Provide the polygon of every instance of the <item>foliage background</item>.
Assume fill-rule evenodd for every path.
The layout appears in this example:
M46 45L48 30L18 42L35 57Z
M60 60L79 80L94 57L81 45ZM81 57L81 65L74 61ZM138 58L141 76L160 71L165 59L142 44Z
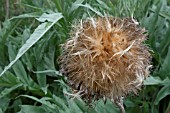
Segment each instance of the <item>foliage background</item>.
M152 50L151 52L153 56L153 69L151 70L151 74L144 82L144 86L137 96L132 94L129 95L124 101L124 105L127 113L170 113L170 0L90 0L1 0L0 3L0 76L0 113L119 113L119 109L113 104L109 100L105 103L101 100L94 102L89 107L78 95L72 95L70 88L66 85L66 78L59 73L59 68L56 59L61 53L59 45L69 38L69 33L72 24L76 22L76 20L82 19L91 16L98 16L109 15L121 17L134 17L139 21L140 25L146 28L148 32L148 39L146 43Z

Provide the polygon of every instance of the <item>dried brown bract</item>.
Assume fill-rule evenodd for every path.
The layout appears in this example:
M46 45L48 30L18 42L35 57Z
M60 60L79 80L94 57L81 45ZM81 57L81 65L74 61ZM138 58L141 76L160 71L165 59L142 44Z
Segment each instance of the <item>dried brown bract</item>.
M137 22L130 18L126 18L102 17L97 18L88 18L90 19L80 21L77 25L74 26L69 38L62 47L63 52L59 58L59 62L62 72L67 76L69 85L74 89L82 92L83 96L87 99L91 99L108 98L115 100L118 98L126 96L129 92L133 92L136 94L138 90L141 86L143 81L149 74L150 62L151 56L148 51L149 49L143 43L146 39L146 33L145 29L140 28Z

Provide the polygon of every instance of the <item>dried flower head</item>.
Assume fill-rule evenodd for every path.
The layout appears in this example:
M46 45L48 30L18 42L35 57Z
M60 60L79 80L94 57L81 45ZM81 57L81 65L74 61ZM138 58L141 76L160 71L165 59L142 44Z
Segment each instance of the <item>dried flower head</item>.
M124 19L109 17L100 17L98 18L92 18L85 20L80 21L77 25L74 26L70 34L71 38L67 40L65 44L62 45L63 52L59 59L60 66L63 73L67 76L69 85L74 89L82 92L83 96L87 99L92 99L105 98L109 98L114 100L123 96L123 97L130 92L134 92L136 94L138 90L141 86L144 79L148 76L149 72L150 64L150 59L151 55L148 51L148 49L143 43L146 39L146 31L138 26L138 23L131 18L124 18Z

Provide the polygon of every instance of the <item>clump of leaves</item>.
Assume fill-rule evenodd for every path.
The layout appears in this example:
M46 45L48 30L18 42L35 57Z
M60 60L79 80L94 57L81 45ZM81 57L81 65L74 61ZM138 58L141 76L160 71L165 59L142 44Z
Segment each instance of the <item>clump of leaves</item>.
M82 113L86 112L93 113L102 113L104 112L109 113L113 112L118 113L119 111L116 106L109 101L107 101L105 105L100 99L96 102L92 102L92 107L87 107L84 101L81 100L78 94L75 99L70 99L72 92L69 87L65 83L65 78L59 72L59 67L56 60L61 53L59 45L64 42L68 37L72 23L76 20L88 18L92 15L103 17L106 14L118 17L135 17L143 27L145 27L148 33L148 39L145 43L153 50L152 55L153 68L152 71L151 76L144 81L144 87L139 93L138 97L132 97L131 93L124 101L125 109L127 113L137 113L135 112L144 113L142 112L156 113L163 112L168 113L170 108L169 97L170 92L169 89L170 85L169 74L169 62L170 56L169 47L170 43L169 39L170 13L169 14L170 7L167 3L167 0L149 0L145 1L141 0L118 0L114 1L110 0L106 1L100 0L53 0L49 1L37 0L36 1L30 0L13 0L8 3L16 3L8 5L12 7L18 5L16 13L9 10L11 19L4 21L6 15L4 7L1 7L0 28L0 73L1 71L0 78L0 112L5 113L17 112L20 113L26 112L38 113L49 112L56 113L54 112L65 113ZM18 16L12 16L17 14L22 14Z

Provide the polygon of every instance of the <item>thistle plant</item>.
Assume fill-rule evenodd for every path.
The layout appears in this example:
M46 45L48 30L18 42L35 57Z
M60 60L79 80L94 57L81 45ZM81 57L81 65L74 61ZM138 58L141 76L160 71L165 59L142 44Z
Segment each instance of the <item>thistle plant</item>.
M63 51L59 59L60 66L63 74L67 76L68 80L68 84L73 88L73 90L81 91L82 97L89 101L93 99L97 100L101 98L105 99L108 98L115 102L121 109L124 113L124 109L120 100L132 91L135 95L141 87L144 79L149 75L150 64L151 56L149 52L149 48L143 43L147 38L146 30L140 27L138 22L131 18L123 18L109 17L105 17L91 18L84 20L79 21L77 24L73 25L72 30L70 34L70 38L61 46Z

